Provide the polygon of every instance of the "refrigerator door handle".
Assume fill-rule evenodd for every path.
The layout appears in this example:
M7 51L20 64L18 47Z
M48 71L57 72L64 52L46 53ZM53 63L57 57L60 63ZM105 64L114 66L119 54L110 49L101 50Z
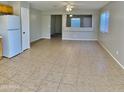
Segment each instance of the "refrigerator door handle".
M8 31L11 31L18 30L20 29L8 29Z

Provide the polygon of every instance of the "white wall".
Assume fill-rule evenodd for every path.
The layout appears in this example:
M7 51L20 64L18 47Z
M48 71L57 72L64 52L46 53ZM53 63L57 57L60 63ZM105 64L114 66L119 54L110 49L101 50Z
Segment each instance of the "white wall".
M41 11L39 10L34 9L30 8L30 37L31 41L30 39L31 43L33 41L35 41L41 38Z
M92 32L90 28L90 32L88 29L76 28L67 28L65 24L66 24L66 20L65 11L50 11L42 12L42 28L43 26L42 31L42 37L45 37L50 38L50 27L51 19L51 15L63 15L62 26L62 39L65 40L97 40L98 24L98 18L99 14L97 10L81 10L72 12L72 14L92 14L93 16L93 27Z
M50 22L51 24L51 19L50 15L47 15L41 14L41 30L42 38L50 39L50 24L51 26Z
M50 24L51 20L50 15L48 15L42 14L42 11L36 9L30 8L30 41L32 42L38 40L42 38L50 39Z
M110 13L110 19L109 28L109 32L107 33L103 33L99 32L99 41L105 48L109 50L109 51L113 56L114 57L120 62L120 64L124 66L124 11L123 13L124 9L124 2L119 1L117 2L111 2L107 5L100 11L103 11L108 10ZM116 51L120 52L119 53L117 56Z

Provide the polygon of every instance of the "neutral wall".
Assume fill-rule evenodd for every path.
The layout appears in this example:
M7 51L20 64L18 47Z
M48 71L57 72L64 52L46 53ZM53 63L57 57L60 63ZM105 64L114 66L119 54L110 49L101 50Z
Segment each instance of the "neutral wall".
M79 11L74 12L71 14L81 14L79 15L83 14L81 15L86 14L92 14L92 18L93 22L92 20L93 27L91 28L78 28L74 27L76 28L72 27L66 27L66 15L63 15L63 28L62 39L65 40L97 40L98 25L98 18L99 14L98 16L99 12L96 10L81 10Z
M50 39L50 32L51 34L50 30L50 26L51 20L50 15L47 15L41 14L41 30L42 38Z
M8 1L0 1L1 4L10 5Z
M30 8L30 38L31 42L44 38L46 39L50 39L50 24L51 20L50 15L42 14L42 11L32 8Z
M30 39L31 43L33 41L35 41L41 38L41 11L39 10L35 10L37 9L30 8Z
M111 2L102 9L101 8L101 12L107 10L110 12L110 17L109 28L109 32L107 33L103 33L99 32L99 36L98 38L100 39L98 39L101 44L111 53L113 57L115 57L120 64L124 66L124 11L123 13L124 9L124 2L119 1L117 2Z
M79 11L74 12L76 11L72 12L72 14L93 14L93 28L91 32L91 29L87 29L77 28L78 29L72 28L68 30L68 29L65 24L66 24L65 18L66 19L65 15L65 11L48 11L42 12L42 23L43 21L42 25L43 29L42 27L42 37L49 38L50 38L50 34L51 30L50 32L51 15L61 15L63 16L62 25L62 39L65 40L97 40L98 24L98 11L96 10L77 10Z
M62 15L62 12L58 11L53 11L55 10L51 11L42 11L41 16L41 28L42 34L42 38L50 39L51 37L51 15Z

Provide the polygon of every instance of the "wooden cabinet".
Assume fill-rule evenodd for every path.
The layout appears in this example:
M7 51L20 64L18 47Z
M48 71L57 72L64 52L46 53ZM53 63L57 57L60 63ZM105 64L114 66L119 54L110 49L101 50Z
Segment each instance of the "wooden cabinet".
M3 14L13 14L13 8L12 7L8 5L0 4L0 13Z
M0 59L2 59L2 38L0 38Z

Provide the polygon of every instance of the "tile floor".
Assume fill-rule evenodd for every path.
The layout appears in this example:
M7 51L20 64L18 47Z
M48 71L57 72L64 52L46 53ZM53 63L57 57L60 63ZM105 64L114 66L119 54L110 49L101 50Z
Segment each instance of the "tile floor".
M124 91L124 71L106 52L97 42L79 41L63 41L59 39L54 39L50 40L41 40L32 44L30 49L15 57L10 59L4 58L4 59L0 61L0 91L21 91L48 91L46 92L52 91L50 92L58 91L71 92L76 91L80 92L81 91L112 91Z

